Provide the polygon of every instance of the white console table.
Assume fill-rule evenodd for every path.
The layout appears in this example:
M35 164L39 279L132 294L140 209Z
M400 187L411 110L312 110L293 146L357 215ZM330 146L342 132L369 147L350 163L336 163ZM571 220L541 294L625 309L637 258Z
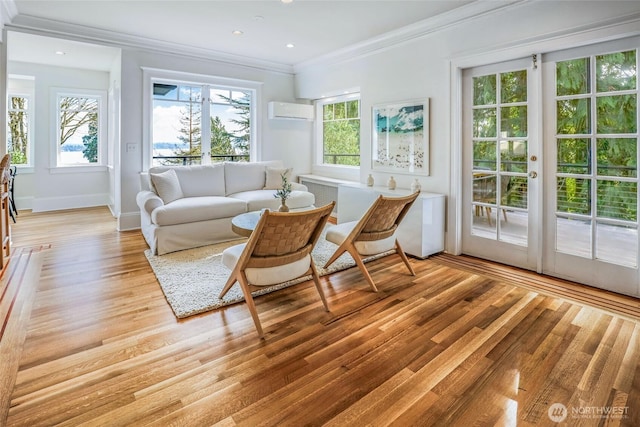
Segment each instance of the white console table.
M419 258L424 258L444 250L444 234L445 196L441 194L422 192L416 200L398 228L397 237L400 244L406 253ZM379 195L390 196L405 196L410 194L410 190L406 189L389 190L388 188L379 186L369 187L364 184L355 183L353 184L339 184L338 189L338 208L337 222L342 223L360 219L365 212Z

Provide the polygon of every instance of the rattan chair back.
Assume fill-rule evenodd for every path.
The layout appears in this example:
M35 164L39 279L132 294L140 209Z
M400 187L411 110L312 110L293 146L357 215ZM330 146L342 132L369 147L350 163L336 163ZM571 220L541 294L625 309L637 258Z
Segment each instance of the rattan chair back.
M361 220L361 226L355 228L356 234L354 237L354 241L370 241L381 240L392 236L395 232L398 226L420 193L416 192L408 196L402 197L387 197L380 195L365 214Z
M248 242L245 251L250 254L246 262L246 267L260 268L281 266L294 262L310 254L322 231L333 209L335 201L323 207L305 211L287 213L266 211L262 215Z

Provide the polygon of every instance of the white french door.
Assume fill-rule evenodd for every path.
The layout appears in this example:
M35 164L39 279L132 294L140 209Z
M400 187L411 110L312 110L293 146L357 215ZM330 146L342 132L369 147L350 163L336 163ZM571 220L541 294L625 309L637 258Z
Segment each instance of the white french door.
M543 93L545 97L544 129L546 158L545 177L544 242L543 271L548 274L569 279L627 295L640 296L638 268L639 245L638 222L638 50L640 38L630 39L549 54L543 57Z
M463 147L462 151L463 167L462 249L464 253L528 269L538 270L539 246L538 225L539 221L539 169L538 106L535 89L538 84L539 72L532 58L518 60L465 70L463 74Z
M533 270L628 295L640 296L640 242L638 212L639 121L638 54L640 37L546 54L533 63L530 58L471 69L463 71L462 226L462 253Z

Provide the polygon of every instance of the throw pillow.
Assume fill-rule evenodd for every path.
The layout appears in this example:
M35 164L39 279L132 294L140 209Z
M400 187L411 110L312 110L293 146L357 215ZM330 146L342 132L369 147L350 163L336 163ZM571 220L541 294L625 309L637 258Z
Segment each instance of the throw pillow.
M282 175L286 176L289 182L291 182L291 176L292 168L282 168L266 167L266 181L264 189L267 190L277 190L282 189Z
M166 204L178 199L183 198L183 193L176 173L172 168L162 173L150 173L151 181L158 195L163 201Z

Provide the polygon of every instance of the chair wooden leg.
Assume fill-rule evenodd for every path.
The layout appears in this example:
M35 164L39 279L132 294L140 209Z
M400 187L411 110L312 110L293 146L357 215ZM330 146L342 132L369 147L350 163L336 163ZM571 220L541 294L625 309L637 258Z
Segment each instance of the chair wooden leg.
M329 312L329 309L325 295L320 282L318 272L312 260L310 267L312 277L317 290L319 294L325 308L325 311Z
M230 275L225 285L219 295L219 298L222 299L234 284L236 281L238 276L238 272L234 269Z
M327 268L340 257L343 253L347 251L346 247L346 243L342 243L336 250L333 254L325 264L323 268Z
M246 301L248 307L254 322L259 338L263 339L264 335L253 298L250 291L247 278L245 273L242 270L238 281L240 285Z
M378 292L378 289L373 280L359 254L353 245L348 250L348 251L356 263L356 264L374 292Z
M396 250L399 255L402 259L404 263L407 267L409 270L412 276L416 275L414 270L409 262L408 258L402 248L398 241L396 240L395 244Z
M492 224L491 217L491 208L489 207L485 207L485 211L487 218L489 226L493 225Z

